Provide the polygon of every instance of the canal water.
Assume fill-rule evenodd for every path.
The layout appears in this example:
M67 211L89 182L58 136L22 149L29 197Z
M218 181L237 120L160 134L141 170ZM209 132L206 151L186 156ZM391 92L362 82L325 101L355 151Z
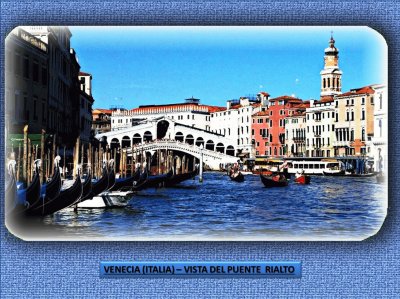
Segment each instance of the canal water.
M204 183L199 183L198 178L184 182L175 188L150 189L139 192L132 197L127 207L114 209L79 210L75 213L72 209L64 210L42 219L36 219L36 225L29 226L36 232L30 235L38 239L105 240L361 240L373 235L378 231L386 216L387 194L385 185L376 184L376 177L366 178L336 177L312 176L310 185L299 185L292 182L286 188L265 188L257 175L247 175L243 183L232 182L224 173L204 173Z

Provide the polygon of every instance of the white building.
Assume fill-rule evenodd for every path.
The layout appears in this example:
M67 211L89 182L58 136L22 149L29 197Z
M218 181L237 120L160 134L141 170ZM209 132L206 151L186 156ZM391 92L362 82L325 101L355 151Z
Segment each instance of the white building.
M211 114L210 128L212 132L222 134L233 141L236 144L239 156L244 157L253 157L254 153L252 141L252 115L260 111L261 107L266 107L268 103L269 93L262 92L257 95L256 99L250 99L247 97L241 97L238 101L228 100L226 110L222 111L217 111Z
M374 112L374 135L372 139L372 144L373 144L371 152L374 159L374 165L375 171L383 171L387 173L388 161L387 143L388 139L388 122L387 118L388 112L388 103L387 90L385 85L375 85L371 87L375 90L375 94L374 99L375 99Z
M198 99L191 98L184 101L184 103L161 105L152 105L140 106L131 110L123 110L119 109L113 112L111 118L111 130L118 130L131 127L132 126L139 121L164 116L183 124L193 127L208 131L210 131L210 113L217 111L221 111L225 109L224 107L211 106L207 105L201 105Z
M307 128L306 119L306 115L305 111L298 112L296 111L291 114L290 116L286 117L285 122L285 128L286 132L285 137L285 144L287 148L286 152L288 157L304 157L306 153L306 132Z
M335 117L335 107L333 99L323 99L319 101L311 100L310 103L310 107L306 109L306 122L307 126L306 137L306 157L334 157L334 151L333 144L335 140L335 129L334 125Z

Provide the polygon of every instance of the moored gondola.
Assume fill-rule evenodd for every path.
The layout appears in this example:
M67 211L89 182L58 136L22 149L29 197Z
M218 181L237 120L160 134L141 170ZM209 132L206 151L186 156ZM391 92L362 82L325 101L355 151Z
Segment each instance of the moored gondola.
M147 170L145 170L138 182L138 183L134 185L132 189L135 191L139 191L147 188L158 187L159 187L165 182L173 175L173 171L171 170L166 174L157 175L149 176Z
M80 199L81 202L85 200L93 197L107 190L108 188L109 175L108 174L107 168L104 164L103 169L102 176L96 181L91 183L91 192Z
M68 188L61 190L59 196L32 211L31 214L39 215L43 216L52 214L56 212L72 205L77 202L81 198L83 190L81 179L79 172L72 186Z
M267 176L260 174L260 176L261 180L265 187L283 187L288 186L288 181L284 176L276 175L271 176Z
M41 190L41 197L39 201L35 204L29 207L27 211L29 214L29 211L36 209L36 208L41 206L57 197L60 193L62 184L60 171L59 168L59 161L61 160L60 156L57 156L54 160L54 172L52 177L50 181L45 184L42 185Z
M89 167L88 172L88 173L86 177L84 182L83 183L82 190L82 194L81 198L85 198L91 193L92 189L92 182L91 184L92 177L91 172Z
M180 174L175 174L170 177L165 181L164 186L167 187L171 187L176 185L182 182L187 180L192 179L198 174L198 170L197 169L191 172Z
M243 182L244 180L244 175L239 171L235 172L234 172L229 175L229 176L232 181L239 182Z
M128 188L133 187L133 182L138 180L140 177L140 169L138 168L132 176L125 178L116 179L115 182L114 186L110 189L108 190L111 191L117 191L119 190Z

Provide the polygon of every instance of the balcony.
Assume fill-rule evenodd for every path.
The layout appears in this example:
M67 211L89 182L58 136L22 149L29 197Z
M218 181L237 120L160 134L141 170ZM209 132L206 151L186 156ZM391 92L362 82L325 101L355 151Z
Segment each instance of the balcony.
M334 141L333 144L334 147L350 147L350 141Z
M293 137L293 142L298 143L305 143L305 139L307 138L304 137Z

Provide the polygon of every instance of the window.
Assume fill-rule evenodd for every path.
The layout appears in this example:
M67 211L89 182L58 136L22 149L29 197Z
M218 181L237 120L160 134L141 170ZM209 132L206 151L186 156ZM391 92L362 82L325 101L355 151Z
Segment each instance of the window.
M363 96L361 104L364 105L365 105L365 98Z
M33 64L32 73L32 77L33 81L38 82L39 82L39 66L37 62L34 62Z
M354 112L352 109L351 114L351 121L354 121Z
M14 63L15 73L18 75L22 74L21 73L21 58L19 54L17 52L14 57Z
M42 74L41 78L42 76L42 85L46 86L47 84L47 68L43 67L42 66L42 71L41 76Z
M383 105L382 107L383 103L383 98L381 93L379 96L379 109L382 109Z
M28 57L24 57L23 64L23 75L25 78L29 78L29 62Z
M33 110L34 120L37 120L38 119L37 114L37 98L35 95L33 103L34 108Z
M362 111L361 120L365 120L365 110L363 109Z

